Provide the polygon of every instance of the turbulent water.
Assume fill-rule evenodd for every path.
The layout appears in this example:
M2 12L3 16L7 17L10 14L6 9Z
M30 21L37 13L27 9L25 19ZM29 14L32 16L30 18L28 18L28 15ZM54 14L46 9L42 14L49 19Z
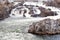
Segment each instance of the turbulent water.
M43 19L39 18L26 18L22 19L24 18L21 19L17 18L19 19L15 18L16 19L12 18L9 18L5 19L5 20L0 22L0 40L60 40L60 35L34 35L26 32L28 32L28 26L33 22L35 22ZM37 19L38 19L38 20L37 21Z
M45 6L47 5L42 3L44 2L37 2L39 3L35 2L26 2L22 5L32 5L36 6L36 5L40 7L42 7L46 9L51 9L51 11L55 12L59 15L55 16L48 16L47 18L55 19L55 20L60 18L60 8L58 8L50 6ZM26 17L31 18L31 15L29 14L30 10L24 6L18 6L12 10L10 16L10 17L17 18L21 18L22 17L23 19L24 10L28 11L25 13L25 15ZM40 14L41 13L41 9L40 11L37 7L33 7L33 10L36 10L32 12L34 12L34 14ZM15 5L16 5L20 3L21 2L15 2L14 6ZM19 13L21 10L21 14ZM22 9L19 8L23 7L22 8ZM18 8L20 9L17 9ZM35 13L35 11L36 11L36 12ZM14 15L13 16L13 14L14 14Z
M26 17L20 17L22 18L18 17L17 19L16 15L14 19L14 17L10 17L4 20L0 21L0 40L60 40L60 35L35 35L28 33L28 29L30 24L34 22L36 22L40 20L42 20L48 18L55 19L60 18L60 14L59 14L60 12L60 10L56 8L55 8L52 9L53 8L51 7L47 7L43 6L43 7L47 8L51 8L52 10L52 11L53 11L57 10L59 15L57 15L59 16L53 16L55 17L51 16L42 18L43 17L35 17L37 18L28 17L24 18ZM40 6L42 6L42 5L37 4ZM17 14L17 16L18 16L18 15Z

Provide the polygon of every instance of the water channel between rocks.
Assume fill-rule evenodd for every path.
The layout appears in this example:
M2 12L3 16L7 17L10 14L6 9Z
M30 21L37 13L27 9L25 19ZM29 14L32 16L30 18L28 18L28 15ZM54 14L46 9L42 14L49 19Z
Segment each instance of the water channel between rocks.
M21 18L20 20L20 18L16 19L15 17L15 19L11 18L8 18L2 21L0 21L0 40L60 40L60 35L34 35L26 32L28 32L29 25L34 22L38 21L42 18L24 18L26 19Z

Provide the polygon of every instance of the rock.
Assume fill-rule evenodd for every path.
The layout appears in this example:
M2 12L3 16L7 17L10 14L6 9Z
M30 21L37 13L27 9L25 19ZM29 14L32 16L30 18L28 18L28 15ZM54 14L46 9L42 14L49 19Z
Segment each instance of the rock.
M30 9L29 15L30 14L34 14L33 9Z
M5 4L0 4L0 20L2 20L6 18L8 18L13 6L11 5L13 4L7 3L3 3Z
M4 8L3 8L1 9L0 10L0 20L4 19L4 18L8 17L7 10L6 12Z
M49 2L50 1L46 2L45 1L46 6L52 6L56 7L57 3L53 1Z
M55 0L50 2L46 2L44 3L48 6L52 6L60 8L60 0Z
M1 6L0 9L0 20L4 19L8 17L9 12L7 12L7 9Z
M55 20L51 19L47 18L49 19L46 19L36 22L29 26L29 28L28 32L34 34L39 34L39 35L43 34L43 35L47 34L51 35L52 34L59 34L60 32L60 19Z
M60 2L60 0L54 0L55 2L59 4Z
M46 9L42 7L38 8L41 10L40 16L43 17L52 16L54 16L59 15L55 12L51 11L51 9Z

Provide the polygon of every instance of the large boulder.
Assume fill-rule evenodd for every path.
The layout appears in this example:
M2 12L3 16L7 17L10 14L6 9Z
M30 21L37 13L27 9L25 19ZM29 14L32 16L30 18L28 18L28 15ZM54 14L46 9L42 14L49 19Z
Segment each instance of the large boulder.
M45 6L52 6L56 7L57 3L54 1L50 1L52 2L46 1L48 2L43 2L47 5Z
M60 0L54 0L55 2L59 4L60 2Z
M29 28L28 32L34 34L39 34L39 35L43 34L43 35L47 34L51 35L52 34L59 34L60 32L60 19L56 20L51 19L47 18L49 19L45 19L34 23L29 26Z
M30 13L31 15L31 17L45 17L50 16L54 16L59 15L55 12L51 11L51 9L47 8L49 9L47 9L43 7L39 7L37 8L41 11L39 12L41 13L37 14L38 11L32 9L34 8L30 9L29 15ZM36 11L36 13L33 12Z
M51 11L51 9L46 9L42 7L39 7L40 11L41 11L40 16L43 17L52 16L54 16L59 15L55 12Z
M60 0L56 0L49 2L50 1L44 2L47 6L52 6L60 8Z
M2 20L9 17L9 15L12 9L12 4L8 3L6 3L2 4L4 3L0 4L0 20Z
M2 6L0 6L0 20L4 19L8 17L9 12L7 12L7 9Z

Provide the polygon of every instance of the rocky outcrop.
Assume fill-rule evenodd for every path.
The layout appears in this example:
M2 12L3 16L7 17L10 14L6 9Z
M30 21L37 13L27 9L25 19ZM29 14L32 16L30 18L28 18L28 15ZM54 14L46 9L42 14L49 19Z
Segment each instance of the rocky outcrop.
M51 19L47 18L49 19L45 19L38 22L36 22L29 26L29 28L28 32L30 33L42 35L40 34L59 34L60 32L60 19L55 20Z
M60 3L60 0L53 0L57 3Z
M0 4L0 20L2 20L6 18L8 18L13 6L11 5L13 4L7 3L3 3L5 4Z
M51 9L47 8L49 9L47 9L43 7L39 7L37 8L41 11L40 12L38 15L37 13L35 14L33 9L33 7L31 11L31 8L29 14L32 14L31 17L45 17L50 16L54 16L58 15L57 12L51 11Z
M52 16L54 16L59 15L55 12L51 11L51 9L46 9L42 7L38 8L41 10L40 16L43 17Z
M43 3L46 3L47 6L52 6L60 8L60 0L56 0L49 2L50 1L46 2Z
M6 8L5 8L1 6L0 9L0 20L7 18L9 13Z

